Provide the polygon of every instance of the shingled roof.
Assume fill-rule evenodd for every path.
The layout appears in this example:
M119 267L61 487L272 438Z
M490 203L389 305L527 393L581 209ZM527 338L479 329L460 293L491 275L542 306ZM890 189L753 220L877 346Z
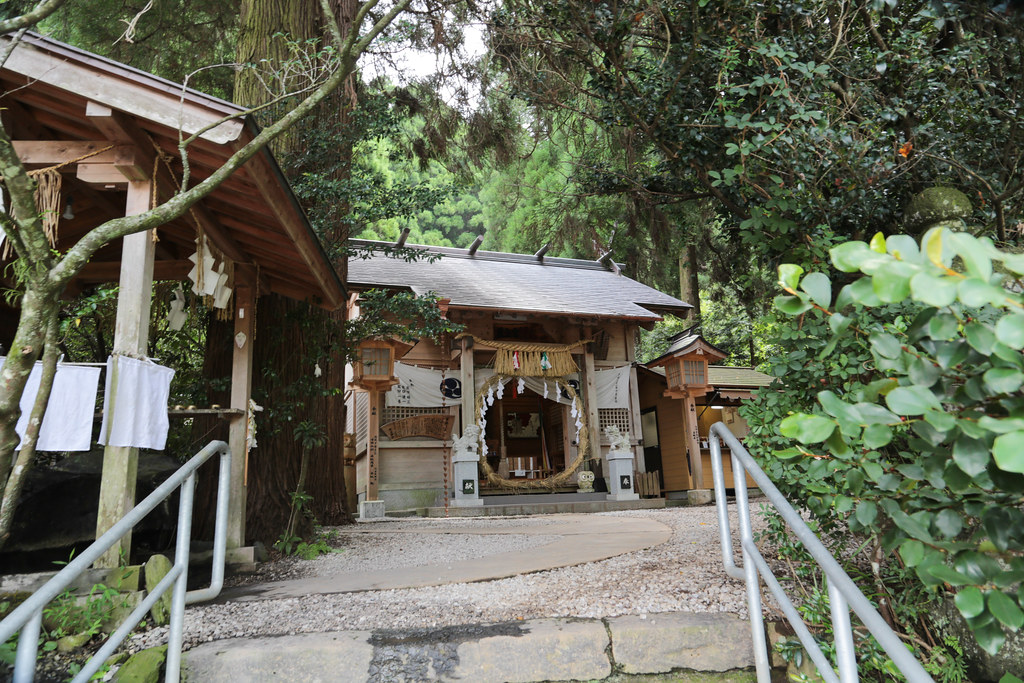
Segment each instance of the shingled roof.
M386 253L393 244L363 240L349 240L354 249L370 254L368 258L350 257L348 265L348 286L354 291L376 288L408 289L419 295L432 291L450 301L450 308L463 308L579 315L657 321L665 312L684 317L693 306L613 271L596 261L481 251L470 254L469 250L419 245L405 245L409 249L421 252L425 258L411 261Z

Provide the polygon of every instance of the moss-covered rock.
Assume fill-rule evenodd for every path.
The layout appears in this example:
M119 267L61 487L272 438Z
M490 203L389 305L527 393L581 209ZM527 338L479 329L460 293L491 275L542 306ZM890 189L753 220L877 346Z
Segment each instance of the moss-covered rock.
M982 648L974 637L968 625L951 599L945 599L939 606L935 620L935 624L943 635L955 637L963 650L970 679L979 683L999 681L1005 674L1009 673L1024 679L1024 630L1013 633L1006 631L1007 639L996 655L991 655Z
M969 199L964 193L954 188L937 186L926 189L913 197L908 203L904 213L906 226L910 232L918 233L939 223L954 222L956 229L962 229L964 220L972 214L972 207Z
M144 570L146 590L151 593L172 568L170 560L165 555L154 555L147 562ZM152 618L157 625L164 625L168 623L171 606L172 591L168 589L152 607L150 611Z
M116 683L158 683L163 666L166 659L167 645L143 650L131 656L118 670L112 679Z

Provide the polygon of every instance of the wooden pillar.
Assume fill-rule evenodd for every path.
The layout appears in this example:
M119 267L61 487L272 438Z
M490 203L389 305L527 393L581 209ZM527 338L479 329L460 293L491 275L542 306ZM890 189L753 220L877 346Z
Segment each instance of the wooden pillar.
M253 353L253 337L255 314L256 294L254 286L237 284L234 293L234 328L230 404L231 409L241 410L243 414L232 416L229 429L229 444L232 454L230 495L228 517L227 548L239 548L245 545L248 455L247 439L248 409L251 392Z
M693 396L686 396L683 400L684 423L686 427L687 443L691 473L691 489L705 489L702 464L698 423L698 418L695 407L695 402Z
M642 438L642 429L640 416L641 410L639 399L639 389L637 371L635 364L635 336L636 328L632 325L624 325L626 353L626 359L630 363L629 380L630 422L631 442L634 453L634 470L641 472L647 472L644 454L644 450L641 444Z
M589 437L591 445L591 458L601 458L601 434L599 420L598 405L595 380L595 365L593 352L590 343L585 348L582 389L589 431ZM602 470L607 474L607 466Z
M113 347L113 353L141 357L145 356L147 349L155 251L155 245L150 230L126 236L123 240L118 300ZM96 531L97 538L108 530L135 506L138 448L106 446L104 453ZM129 182L125 215L135 215L145 212L150 206L151 181ZM131 532L116 543L94 564L98 567L118 567L122 554L127 558L130 554ZM116 385L111 385L111 392L116 395ZM108 402L115 398L108 396Z
M368 390L369 403L367 450L368 468L366 501L378 501L378 490L379 482L378 478L379 462L379 402L380 392L375 388Z
M462 427L463 433L468 425L476 423L477 419L475 412L475 375L473 337L461 337L460 368L460 378L462 390Z

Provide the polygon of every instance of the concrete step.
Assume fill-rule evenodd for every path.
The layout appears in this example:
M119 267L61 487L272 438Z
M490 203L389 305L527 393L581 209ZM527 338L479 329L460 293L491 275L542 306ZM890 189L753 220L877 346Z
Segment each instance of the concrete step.
M652 680L646 677L673 674L670 680L686 680L689 672L729 672L727 677L712 680L737 682L755 681L749 623L727 614L667 613L599 619L539 619L492 625L471 625L426 629L359 631L224 640L203 644L185 653L184 668L188 681L239 683L250 681L336 681L378 683L389 681L472 681L476 683Z
M444 507L433 507L420 509L423 517L461 517L506 516L604 512L622 510L658 509L666 507L665 498L640 499L631 501L589 500L564 500L559 496L548 496L552 502L535 502L506 504L500 500L494 503L487 502L483 505L472 507L462 507L448 506L447 515ZM603 498L608 494L597 494Z

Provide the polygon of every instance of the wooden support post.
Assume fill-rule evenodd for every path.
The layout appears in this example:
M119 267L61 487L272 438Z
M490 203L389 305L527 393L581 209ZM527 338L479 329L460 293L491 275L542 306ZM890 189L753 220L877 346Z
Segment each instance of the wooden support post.
M631 365L629 373L630 426L632 447L634 452L634 470L641 472L646 472L646 466L643 448L641 444L642 436L642 429L640 416L641 410L639 400L639 389L637 371L635 364L635 327L628 324L624 326L624 334L626 350L626 359Z
M140 357L147 353L155 248L151 233L146 231L127 236L123 240L119 290L113 347L113 353ZM96 531L97 538L108 530L134 507L138 456L138 448L106 446L104 453ZM149 181L129 182L125 215L137 215L149 209L151 186ZM119 566L122 555L127 559L131 549L131 533L129 532L94 564L98 567L112 568ZM117 387L112 385L111 392L116 395Z
M598 404L595 380L595 365L593 352L590 343L585 348L582 389L589 432L592 458L601 458L602 454L601 443L601 433L599 419ZM603 471L607 474L607 465L605 464Z
M235 333L233 346L230 407L237 410L243 410L242 414L232 417L229 429L229 445L232 453L230 497L228 512L227 548L242 548L245 544L248 455L247 439L248 409L251 391L253 352L253 336L256 298L255 285L237 285L234 293Z
M703 472L698 423L698 417L696 411L694 397L686 396L683 400L684 423L686 427L687 443L691 473L691 489L705 489Z
M460 366L460 375L462 399L462 428L463 434L468 425L476 423L477 419L475 413L475 375L473 337L461 337Z
M366 501L378 501L379 471L379 403L380 393L375 387L368 391L369 403L367 449L368 468Z

